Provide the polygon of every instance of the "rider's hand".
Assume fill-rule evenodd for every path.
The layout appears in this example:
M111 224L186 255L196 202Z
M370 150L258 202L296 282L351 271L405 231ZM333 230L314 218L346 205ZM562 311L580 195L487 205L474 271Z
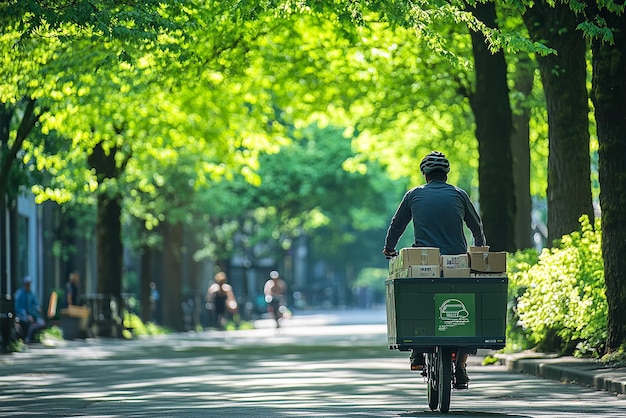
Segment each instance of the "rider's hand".
M397 251L394 249L390 249L386 247L383 247L383 253L388 259L394 257L398 255Z

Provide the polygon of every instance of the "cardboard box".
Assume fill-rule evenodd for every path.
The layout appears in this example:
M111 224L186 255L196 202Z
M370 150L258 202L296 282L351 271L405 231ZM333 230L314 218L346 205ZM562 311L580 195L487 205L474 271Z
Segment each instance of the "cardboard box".
M433 265L439 265L440 261L440 253L438 248L430 247L412 247L401 249L396 261L397 262L396 269L406 269L411 266L424 265L432 266Z
M442 268L446 268L450 269L454 268L458 268L462 269L469 268L469 259L468 254L461 254L457 255L441 255L441 264Z
M490 247L488 246L471 246L469 252L470 253L478 253L489 252Z
M443 267L443 277L446 278L469 278L470 276L470 269L469 267L463 268L451 268Z
M440 267L437 263L437 265L424 265L410 266L409 268L400 270L398 272L398 278L440 278Z
M475 252L470 254L470 267L472 271L478 272L499 273L506 272L506 252Z

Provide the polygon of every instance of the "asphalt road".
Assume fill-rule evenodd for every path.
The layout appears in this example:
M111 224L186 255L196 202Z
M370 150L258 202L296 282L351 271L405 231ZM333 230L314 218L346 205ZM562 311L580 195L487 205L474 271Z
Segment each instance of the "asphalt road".
M408 354L389 350L386 344L386 329L378 311L353 311L344 313L295 316L277 333L268 321L259 321L257 329L248 331L188 333L126 341L107 339L68 342L52 348L36 345L27 352L0 356L0 417L29 416L61 417L72 416L111 417L360 417L439 417L443 414L428 410L424 379L408 369ZM504 366L480 366L481 357L470 357L469 374L472 380L468 392L453 392L449 417L626 417L626 398L605 392L507 372Z

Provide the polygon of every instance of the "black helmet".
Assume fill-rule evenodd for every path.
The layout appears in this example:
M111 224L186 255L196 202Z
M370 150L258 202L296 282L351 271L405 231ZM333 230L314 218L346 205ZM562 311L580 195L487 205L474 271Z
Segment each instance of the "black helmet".
M437 151L433 151L426 155L423 159L420 164L420 170L424 175L429 174L436 171L447 173L450 171L450 165L448 160L443 153Z

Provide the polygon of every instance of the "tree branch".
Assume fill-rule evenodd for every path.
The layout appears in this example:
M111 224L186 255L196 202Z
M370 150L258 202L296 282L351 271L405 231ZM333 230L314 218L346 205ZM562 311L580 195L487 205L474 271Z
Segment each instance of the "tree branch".
M18 152L22 149L23 142L32 130L42 114L35 114L35 109L36 99L29 98L26 103L26 107L21 121L17 131L16 139L12 144L8 152L2 159L2 166L0 170L0 190L2 193L6 192L10 172L17 157Z

